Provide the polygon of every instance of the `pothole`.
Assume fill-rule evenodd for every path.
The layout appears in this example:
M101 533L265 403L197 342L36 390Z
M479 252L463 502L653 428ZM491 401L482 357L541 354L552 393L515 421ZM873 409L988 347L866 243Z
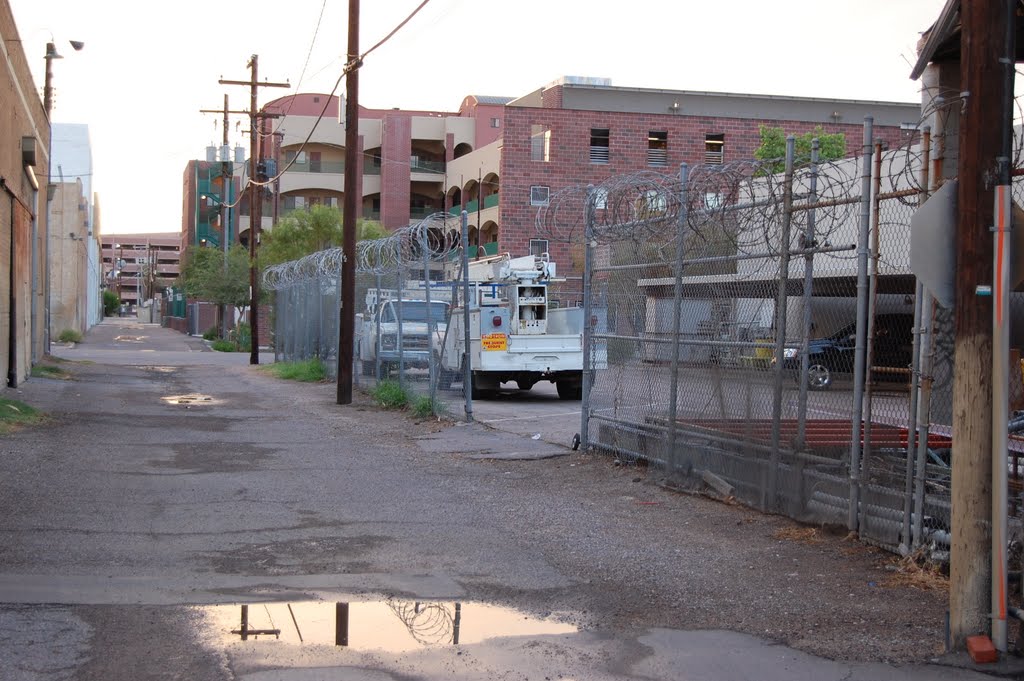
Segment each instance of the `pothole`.
M119 335L114 338L115 342L142 343L147 336L120 335Z

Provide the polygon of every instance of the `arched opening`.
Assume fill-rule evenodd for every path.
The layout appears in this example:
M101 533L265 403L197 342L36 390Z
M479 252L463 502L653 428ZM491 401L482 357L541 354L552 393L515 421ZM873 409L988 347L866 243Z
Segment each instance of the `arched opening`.
M488 173L482 180L480 190L480 195L483 202L483 208L489 208L497 206L499 201L499 193L500 187L499 178L496 173Z
M448 190L446 203L449 210L452 214L460 214L462 209L462 192L460 187L453 187Z
M472 152L473 148L470 144L466 143L460 143L455 146L454 153L454 158L459 158L468 154Z
M361 214L364 219L379 221L381 210L381 197L380 193L374 193L363 197Z

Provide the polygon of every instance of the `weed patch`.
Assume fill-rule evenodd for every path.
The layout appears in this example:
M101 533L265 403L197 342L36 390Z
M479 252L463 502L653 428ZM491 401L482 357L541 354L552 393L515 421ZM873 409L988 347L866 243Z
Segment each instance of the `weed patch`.
M304 382L321 382L325 380L326 370L322 362L318 357L303 361L275 363L267 366L267 371L280 379Z
M409 403L409 395L397 382L388 380L380 382L373 388L370 391L371 396L382 406L387 409L404 409Z
M60 334L58 338L59 342L66 343L80 343L83 338L82 334L78 331L74 329L64 329Z
M20 426L37 424L43 421L44 415L33 407L18 401L0 397L0 434L6 434L12 432Z

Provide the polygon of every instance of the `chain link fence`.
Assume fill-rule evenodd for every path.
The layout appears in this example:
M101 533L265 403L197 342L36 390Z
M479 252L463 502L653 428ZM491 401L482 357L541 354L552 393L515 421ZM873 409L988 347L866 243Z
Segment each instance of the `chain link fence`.
M357 244L355 301L357 306L352 373L355 385L370 389L385 381L394 383L414 402L421 398L428 399L434 413L463 414L461 373L444 362L449 315L452 304L461 301L462 228L458 219L440 212L382 238ZM342 250L337 248L321 251L301 259L268 268L263 274L263 287L274 292L275 357L277 361L298 361L318 357L325 365L329 377L337 378Z
M583 374L593 379L583 388L583 446L609 452L623 461L657 467L679 487L709 489L767 511L783 513L802 521L846 526L868 542L893 551L925 546L941 557L949 548L953 330L951 313L935 303L910 270L911 218L935 185L927 128L898 149L873 144L870 121L857 157L833 161L797 160L792 139L785 160L682 167L679 176L642 173L612 178L600 185L568 187L556 193L536 217L539 236L585 248L584 316L592 322L585 343L592 357L607 353L607 370ZM1021 502L1016 462L1021 442L1011 442L1011 522L1019 527Z

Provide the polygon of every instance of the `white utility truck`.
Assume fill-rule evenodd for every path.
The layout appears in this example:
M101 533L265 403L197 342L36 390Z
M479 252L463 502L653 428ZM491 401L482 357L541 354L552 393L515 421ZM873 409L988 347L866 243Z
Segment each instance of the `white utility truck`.
M549 307L548 284L556 280L556 265L546 254L514 258L506 254L469 262L469 348L465 342L463 307L455 305L451 310L445 341L439 387L447 390L453 381L463 378L464 363L468 357L472 381L472 397L479 398L494 396L502 382L514 381L520 390L530 390L538 381L547 380L555 384L559 397L565 400L580 399L582 393L584 320L582 307L553 308ZM600 350L595 355L591 370L606 367L606 354Z

